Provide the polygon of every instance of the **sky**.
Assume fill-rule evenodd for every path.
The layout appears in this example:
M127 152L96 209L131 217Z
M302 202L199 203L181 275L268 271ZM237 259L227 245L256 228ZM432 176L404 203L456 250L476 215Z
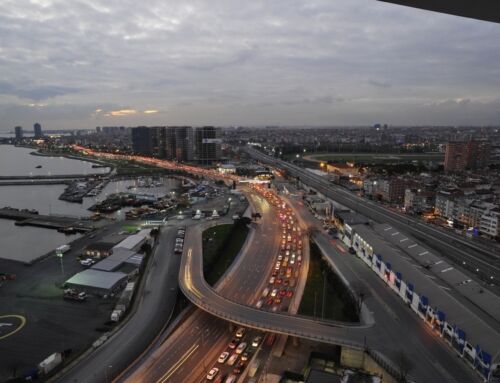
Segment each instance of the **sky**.
M176 1L158 0L131 1L127 0L1 0L0 5L0 130L11 130L18 124L29 130L37 120L46 129L92 129L99 126L172 125L177 124L235 126L295 125L327 126L387 124L392 125L499 125L500 118L500 24L473 20L369 0Z

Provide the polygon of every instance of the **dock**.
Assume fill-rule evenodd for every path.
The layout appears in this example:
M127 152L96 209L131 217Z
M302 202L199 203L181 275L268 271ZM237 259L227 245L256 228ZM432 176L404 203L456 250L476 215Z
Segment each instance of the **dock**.
M17 226L32 226L53 229L69 234L80 232L88 232L94 229L93 222L86 218L55 215L42 215L35 213L37 212L8 208L0 208L0 219L6 219L15 220Z

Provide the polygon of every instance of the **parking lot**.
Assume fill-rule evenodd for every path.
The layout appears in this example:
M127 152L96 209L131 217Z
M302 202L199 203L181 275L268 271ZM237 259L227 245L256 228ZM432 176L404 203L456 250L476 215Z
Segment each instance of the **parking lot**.
M107 322L115 302L114 298L105 299L91 296L83 302L64 300L60 284L74 274L85 268L76 260L83 248L90 243L103 238L121 238L118 234L119 227L116 223L89 236L80 238L72 244L72 249L64 255L62 269L59 257L52 255L30 266L17 262L6 260L0 260L0 270L10 275L15 274L15 280L5 280L0 288L0 353L1 357L0 370L0 381L6 381L9 377L26 373L36 367L38 363L53 353L71 349L71 357L75 356L90 346L98 337L111 328Z

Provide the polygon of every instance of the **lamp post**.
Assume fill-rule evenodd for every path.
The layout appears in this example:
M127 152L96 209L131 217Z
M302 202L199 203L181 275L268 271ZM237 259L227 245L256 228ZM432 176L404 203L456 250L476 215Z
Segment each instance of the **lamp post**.
M62 276L64 279L64 272L63 257L63 253L61 251L57 251L59 252L56 252L56 256L59 257L60 261Z

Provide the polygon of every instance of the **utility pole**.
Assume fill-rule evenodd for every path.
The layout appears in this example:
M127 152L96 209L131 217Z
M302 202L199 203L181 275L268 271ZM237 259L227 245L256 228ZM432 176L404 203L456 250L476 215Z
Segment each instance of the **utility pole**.
M326 273L324 269L322 273L323 275L323 289L322 306L322 319L324 319L325 307L325 301L326 293L325 295L326 285Z

